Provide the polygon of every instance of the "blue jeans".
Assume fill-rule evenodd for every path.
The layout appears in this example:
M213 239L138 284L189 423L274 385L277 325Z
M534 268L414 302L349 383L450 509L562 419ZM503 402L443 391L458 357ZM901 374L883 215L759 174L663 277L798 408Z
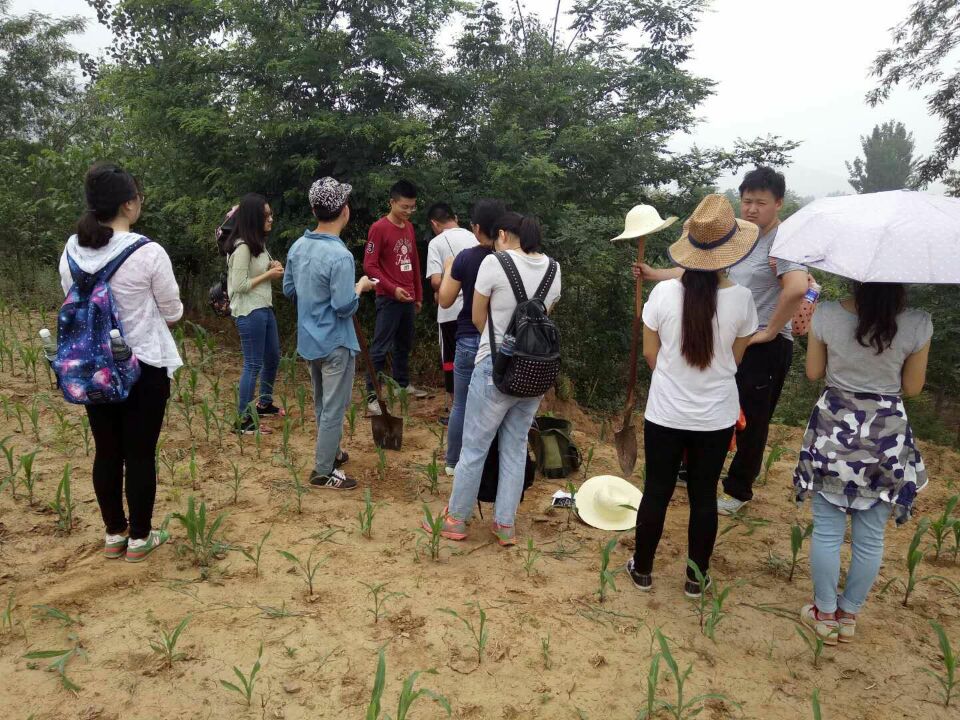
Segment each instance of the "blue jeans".
M327 476L332 472L342 436L345 413L350 404L355 373L355 363L353 354L347 348L339 347L325 357L309 361L310 371L313 387L317 434L315 457L315 469L318 474Z
M813 499L814 528L811 541L810 562L814 585L815 602L819 610L826 613L835 612L838 608L850 614L857 614L862 607L878 573L883 558L885 525L891 513L891 505L881 501L868 510L857 511L849 515L817 493ZM838 588L840 569L840 550L843 543L848 517L851 517L852 556L843 593L838 596Z
M475 367L469 388L463 430L464 439L448 506L448 513L460 519L469 519L476 501L486 457L495 434L499 436L499 452L500 472L495 505L494 519L499 525L512 526L522 494L526 459L527 437L542 397L523 398L507 395L499 391L492 383L492 361L488 355Z
M448 425L448 435L445 465L449 467L456 467L460 457L463 434L464 419L468 393L474 368L474 363L480 340L480 335L459 337L456 342L456 350L454 364L454 397Z
M276 320L272 308L259 308L246 315L235 319L241 342L243 357L243 366L239 384L238 413L241 417L246 414L249 405L255 398L259 405L271 404L273 397L273 388L280 362L280 346ZM255 397L258 375L260 379L260 394Z

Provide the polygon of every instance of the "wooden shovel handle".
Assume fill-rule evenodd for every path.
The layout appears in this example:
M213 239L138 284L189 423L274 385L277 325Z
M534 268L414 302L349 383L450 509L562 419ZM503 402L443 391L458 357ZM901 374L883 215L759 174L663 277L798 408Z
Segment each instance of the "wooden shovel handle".
M642 284L641 278L637 278L635 282L635 311L632 328L632 332L627 391L627 398L624 413L624 424L626 425L629 418L632 413L635 402L634 395L638 365L639 346L642 329L642 309L643 305ZM638 248L637 263L643 263L645 248L645 237L639 237L638 242Z
M361 353L365 361L368 373L372 380L377 397L378 404L383 415L388 415L383 402L381 384L372 362L365 336L360 325L357 315L354 314L353 319L355 330L361 349Z

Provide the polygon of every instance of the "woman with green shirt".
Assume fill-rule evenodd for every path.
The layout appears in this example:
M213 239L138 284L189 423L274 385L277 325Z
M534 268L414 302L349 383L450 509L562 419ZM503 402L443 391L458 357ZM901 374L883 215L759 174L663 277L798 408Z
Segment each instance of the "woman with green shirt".
M285 268L277 261L272 259L266 248L266 235L272 230L272 210L263 195L250 192L241 201L236 212L234 228L221 248L228 257L228 279L227 288L231 311L239 332L243 356L243 367L239 385L238 432L249 433L255 432L256 425L249 413L254 397L258 376L260 380L260 392L256 399L256 411L259 417L282 414L273 402L273 387L280 361L280 347L276 321L272 306L272 282L283 278Z

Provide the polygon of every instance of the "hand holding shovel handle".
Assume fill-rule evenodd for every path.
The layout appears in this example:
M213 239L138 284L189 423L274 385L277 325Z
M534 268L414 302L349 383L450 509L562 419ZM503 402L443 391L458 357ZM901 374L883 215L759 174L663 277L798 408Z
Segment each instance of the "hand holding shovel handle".
M637 453L637 446L636 435L633 425L633 414L635 402L635 389L638 365L638 348L640 340L642 327L642 280L639 276L635 282L635 302L629 365L629 373L627 381L627 396L622 429L615 434L615 444L621 470L628 475L632 473L636 463ZM645 249L645 237L639 237L638 242L638 251L637 264L642 263Z

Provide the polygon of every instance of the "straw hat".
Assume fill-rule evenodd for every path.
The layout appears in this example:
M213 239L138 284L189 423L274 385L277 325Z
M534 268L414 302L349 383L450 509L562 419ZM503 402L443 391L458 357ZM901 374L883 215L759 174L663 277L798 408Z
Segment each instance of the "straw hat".
M592 477L585 482L575 494L575 504L578 515L587 524L603 530L627 530L635 527L637 512L643 493L629 482L616 476L605 475Z
M652 234L668 227L676 221L677 217L673 216L663 220L656 209L649 205L635 205L628 213L625 220L625 228L623 233L611 240L615 241L627 239L634 239Z
M712 194L706 196L686 222L680 239L670 246L669 254L675 265L685 269L697 271L719 271L730 267L740 262L752 252L759 238L759 228L753 223L735 218L733 207L724 195Z

